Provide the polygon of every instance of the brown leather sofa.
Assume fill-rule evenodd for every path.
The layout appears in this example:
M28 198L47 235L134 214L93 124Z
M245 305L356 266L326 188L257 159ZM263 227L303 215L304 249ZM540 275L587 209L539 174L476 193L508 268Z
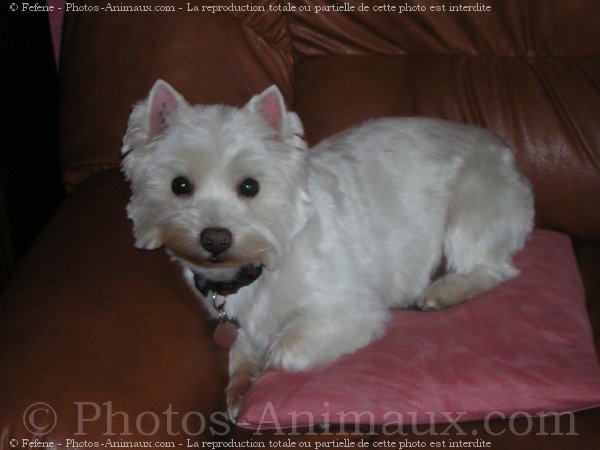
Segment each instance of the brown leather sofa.
M79 11L66 12L61 59L61 152L65 183L70 193L29 253L0 299L0 448L58 443L64 448L79 448L106 442L171 442L188 446L203 441L250 447L259 443L297 445L301 440L316 444L402 448L480 440L500 449L588 449L598 447L600 408L562 419L562 432L556 432L554 418L542 423L522 419L495 422L487 428L477 422L462 425L465 435L443 425L433 434L425 427L406 427L406 434L390 437L360 428L336 436L334 430L298 435L247 432L225 423L221 412L226 378L226 352L211 343L212 324L183 281L178 268L162 251L135 251L125 208L129 192L119 171L121 141L131 105L145 96L156 78L166 79L192 102L240 105L265 87L275 82L304 123L309 144L365 119L383 116L425 115L484 125L509 142L535 190L538 225L571 234L584 281L597 349L600 344L600 26L597 0L491 0L461 4L490 6L491 12L398 12L399 6L433 6L454 3L430 0L399 2L374 1L338 3L338 8L356 7L355 12L316 12L314 7L334 4L323 0L280 2L254 0L253 6L293 5L293 12L190 12L186 2L169 2L181 8L174 12L118 13L84 11L99 2L75 2ZM229 0L192 3L192 5L233 5ZM396 11L373 11L374 5L396 5Z

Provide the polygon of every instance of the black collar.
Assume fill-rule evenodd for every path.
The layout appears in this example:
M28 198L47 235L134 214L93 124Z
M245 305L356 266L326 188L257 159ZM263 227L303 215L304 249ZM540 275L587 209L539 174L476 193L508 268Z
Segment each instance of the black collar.
M250 264L241 267L232 280L226 281L218 281L210 280L200 273L194 272L194 283L199 292L203 294L206 297L211 292L215 293L221 296L227 296L235 293L241 288L250 284L256 280L262 273L263 268L259 265Z

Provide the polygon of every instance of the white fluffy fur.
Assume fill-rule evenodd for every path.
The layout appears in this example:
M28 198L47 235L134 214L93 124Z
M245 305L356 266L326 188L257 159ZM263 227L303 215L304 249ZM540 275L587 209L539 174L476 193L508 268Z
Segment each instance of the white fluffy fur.
M534 211L531 188L515 167L513 155L500 140L481 128L422 118L394 118L369 121L327 139L308 151L302 138L303 128L296 114L286 111L279 91L273 86L239 109L222 106L191 106L164 81L157 81L147 100L134 107L124 142L124 172L131 183L132 197L127 211L133 222L137 247L151 249L165 246L180 262L193 289L193 271L215 279L227 280L245 263L260 263L266 268L259 279L227 299L226 313L240 322L239 337L231 349L228 400L230 415L235 418L244 392L256 376L267 367L299 372L322 365L368 344L383 333L391 307L433 309L454 305L517 274L511 258L523 245L532 228ZM210 254L200 246L199 233L209 227L227 228L234 241L219 263L209 262ZM171 181L178 176L186 176L195 187L191 194L177 197L171 190ZM249 177L260 182L260 191L254 199L240 196L237 185ZM446 274L432 282L433 276L444 259ZM217 315L209 299L203 299L209 312Z

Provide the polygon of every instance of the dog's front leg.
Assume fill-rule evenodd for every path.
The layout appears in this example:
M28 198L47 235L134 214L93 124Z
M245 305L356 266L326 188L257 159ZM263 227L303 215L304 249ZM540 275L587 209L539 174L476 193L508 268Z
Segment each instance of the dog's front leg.
M268 356L267 367L286 371L299 372L304 371L327 364L344 354L353 352L357 349L366 345L381 334L387 319L388 309L352 309L349 304L343 311L332 311L328 313L322 308L310 313L300 314L288 323L276 342L271 348Z
M231 347L229 357L229 375L230 377L228 386L226 390L227 406L227 410L229 417L232 422L236 422L243 400L245 394L261 372L259 365L254 362L247 354L239 343L239 340Z

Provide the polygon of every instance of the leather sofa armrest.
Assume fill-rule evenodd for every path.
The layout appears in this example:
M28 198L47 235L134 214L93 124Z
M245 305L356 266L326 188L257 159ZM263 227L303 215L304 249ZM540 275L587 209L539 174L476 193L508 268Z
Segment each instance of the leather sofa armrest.
M68 439L102 443L107 440L188 442L230 431L225 415L213 412L222 410L223 390L227 380L225 351L216 349L210 337L211 326L203 308L185 284L179 268L163 251L147 252L134 249L130 222L126 219L125 207L129 192L118 171L109 170L90 177L70 196L38 240L0 301L0 396L2 403L0 418L2 449L9 442L21 446L23 439L37 439L70 447Z

